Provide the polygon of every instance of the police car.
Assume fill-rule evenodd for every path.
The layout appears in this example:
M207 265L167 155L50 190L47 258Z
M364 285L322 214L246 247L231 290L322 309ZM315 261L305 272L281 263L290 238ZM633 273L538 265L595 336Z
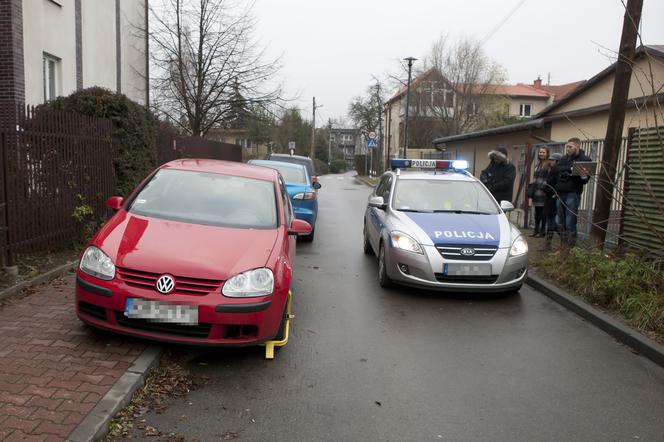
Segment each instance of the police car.
M509 201L497 202L481 182L466 171L467 161L423 160L396 160L391 161L391 170L384 173L369 198L364 218L364 253L378 255L378 278L381 286L386 287L395 283L429 289L462 292L510 292L519 290L526 275L528 259L528 246L517 227L509 222L505 212L515 209Z

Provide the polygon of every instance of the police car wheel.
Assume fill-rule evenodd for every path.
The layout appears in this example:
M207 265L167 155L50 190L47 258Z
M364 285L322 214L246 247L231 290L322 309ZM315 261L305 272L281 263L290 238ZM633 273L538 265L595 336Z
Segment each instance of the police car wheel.
M364 253L369 255L373 254L373 250L370 244L366 231L366 229L364 229L363 236L364 237L363 244L363 249Z
M384 288L388 288L392 286L392 281L387 274L385 259L385 248L381 242L379 249L379 253L378 272L379 285Z

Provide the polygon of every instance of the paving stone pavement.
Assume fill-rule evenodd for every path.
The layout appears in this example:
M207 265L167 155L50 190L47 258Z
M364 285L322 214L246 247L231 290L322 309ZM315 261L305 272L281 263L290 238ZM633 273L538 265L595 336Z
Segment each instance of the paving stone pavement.
M74 302L75 277L73 273L68 274L47 284L26 290L22 293L0 301L0 441L26 440L59 441L66 438L133 363L146 347L145 342L98 332L82 324L76 316Z

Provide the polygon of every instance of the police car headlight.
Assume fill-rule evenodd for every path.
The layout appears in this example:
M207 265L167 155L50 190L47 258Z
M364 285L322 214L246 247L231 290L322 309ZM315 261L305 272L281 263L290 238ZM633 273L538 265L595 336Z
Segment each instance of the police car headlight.
M79 266L80 270L87 274L103 280L112 280L115 275L115 266L111 259L102 251L98 247L90 246L85 251L82 256Z
M509 255L510 257L519 256L524 254L528 252L528 245L526 241L523 237L518 237L513 243L510 250Z
M398 248L412 252L416 253L423 254L423 251L418 242L408 235L402 232L398 231L392 231L391 234L392 245Z

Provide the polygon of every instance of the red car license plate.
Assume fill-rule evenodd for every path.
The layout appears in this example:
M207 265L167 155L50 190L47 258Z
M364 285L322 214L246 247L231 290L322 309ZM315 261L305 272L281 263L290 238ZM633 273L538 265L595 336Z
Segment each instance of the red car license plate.
M190 325L198 325L198 307L194 306L147 300L136 298L126 298L125 315L130 318L146 319L155 322L160 322Z

